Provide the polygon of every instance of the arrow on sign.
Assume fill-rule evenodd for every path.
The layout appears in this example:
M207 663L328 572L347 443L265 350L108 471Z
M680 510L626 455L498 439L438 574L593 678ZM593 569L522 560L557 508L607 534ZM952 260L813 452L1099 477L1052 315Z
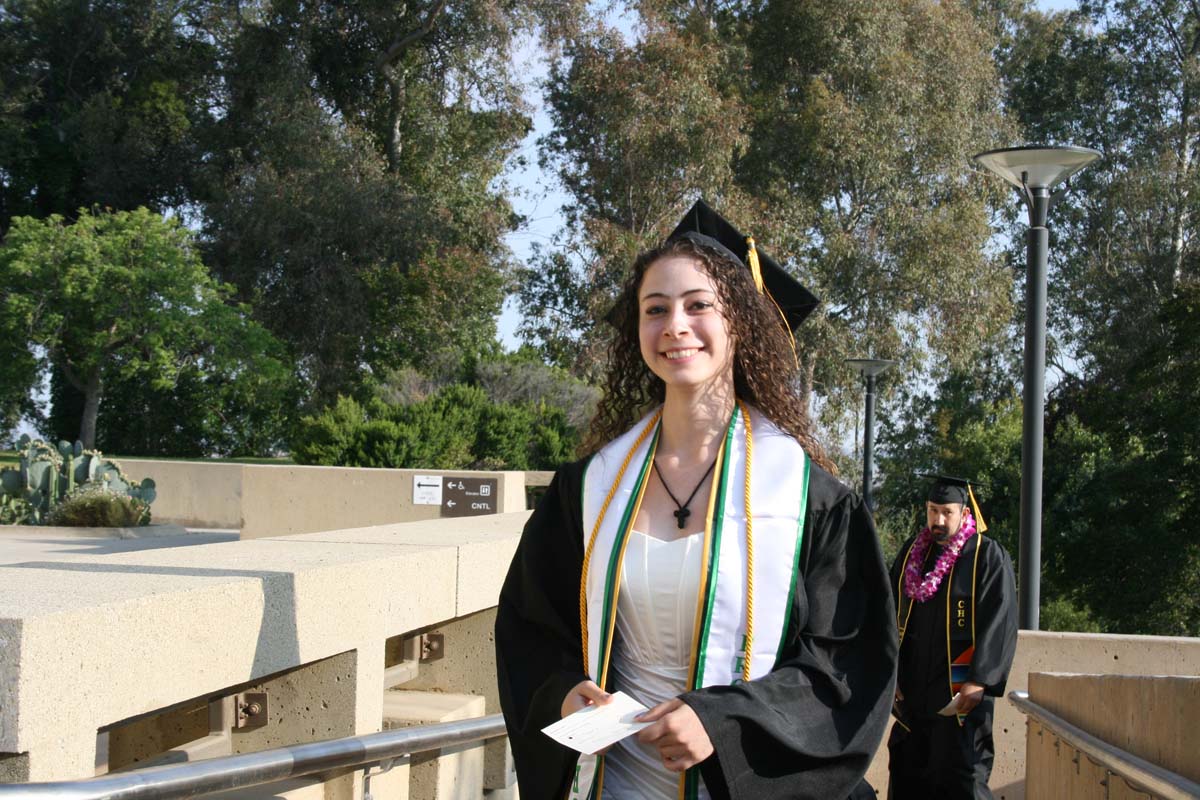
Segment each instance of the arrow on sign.
M457 504L452 500L448 500L450 501L447 501L447 506L449 507L453 507Z
M424 484L418 482L417 484L418 488L437 488L439 484Z

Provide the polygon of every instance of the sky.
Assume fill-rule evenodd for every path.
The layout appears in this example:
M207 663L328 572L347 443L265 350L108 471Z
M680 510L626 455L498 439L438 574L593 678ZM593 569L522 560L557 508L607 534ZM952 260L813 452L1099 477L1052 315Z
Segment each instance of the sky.
M533 128L522 143L519 152L523 166L513 166L505 177L511 187L513 208L527 220L520 228L507 236L506 241L519 264L528 264L534 243L548 244L562 223L561 207L569 200L552 174L542 171L538 165L537 141L552 129L542 98L540 84L546 78L547 70L535 41L527 40L517 53L517 74L528 75L524 95L533 110ZM506 350L514 350L521 344L515 332L522 319L513 297L509 297L498 320L498 332ZM1044 12L1071 10L1078 6L1077 0L1037 0L1035 5Z

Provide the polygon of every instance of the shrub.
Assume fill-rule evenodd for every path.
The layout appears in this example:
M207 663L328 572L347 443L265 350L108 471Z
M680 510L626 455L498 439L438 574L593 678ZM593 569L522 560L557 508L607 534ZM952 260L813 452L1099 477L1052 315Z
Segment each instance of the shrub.
M98 451L84 450L78 441L74 446L61 441L56 448L41 440L31 440L27 435L20 439L19 467L0 469L0 524L43 524L56 506L81 487L97 486L114 493L126 495L146 506L145 520L149 520L148 508L156 496L155 482L147 477L137 484L128 478L117 463L102 456Z
M363 404L341 396L334 405L319 414L301 419L292 447L292 457L297 463L344 466L452 469L528 470L555 468L571 458L579 440L578 430L570 424L567 411L540 403L501 403L492 401L481 387L453 383L419 402L403 405L391 404L377 398Z
M134 527L150 524L150 507L148 503L122 492L115 491L101 484L85 484L69 492L50 512L47 518L47 524L57 526L100 527Z

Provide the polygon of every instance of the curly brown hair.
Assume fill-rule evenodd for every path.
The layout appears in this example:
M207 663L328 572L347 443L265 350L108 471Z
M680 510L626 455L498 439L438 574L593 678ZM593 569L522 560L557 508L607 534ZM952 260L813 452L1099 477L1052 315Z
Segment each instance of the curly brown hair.
M812 431L813 426L793 388L797 371L795 357L777 309L756 289L749 270L719 251L687 239L673 239L641 254L636 260L611 317L616 332L610 344L605 389L581 449L589 455L625 432L652 407L665 401L665 383L651 371L641 355L637 294L647 269L661 258L678 255L696 259L714 282L728 329L734 342L734 386L737 397L752 404L799 442L815 463L832 473L836 471Z

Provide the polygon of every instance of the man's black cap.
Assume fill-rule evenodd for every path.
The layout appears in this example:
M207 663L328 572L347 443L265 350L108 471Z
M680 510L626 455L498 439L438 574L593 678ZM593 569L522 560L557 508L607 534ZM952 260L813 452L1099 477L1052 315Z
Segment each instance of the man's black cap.
M929 478L932 482L927 497L928 502L941 504L948 503L957 503L965 506L969 502L975 514L978 528L980 532L986 531L985 525L972 489L982 485L971 479L928 473L919 473L920 477Z

